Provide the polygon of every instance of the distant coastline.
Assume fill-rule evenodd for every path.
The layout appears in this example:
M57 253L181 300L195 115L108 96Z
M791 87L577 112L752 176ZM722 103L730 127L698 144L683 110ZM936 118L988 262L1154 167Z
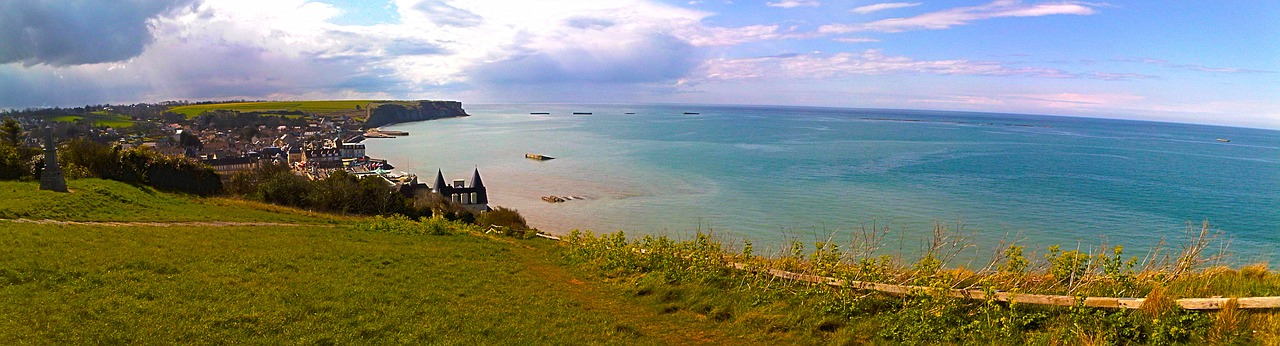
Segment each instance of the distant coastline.
M387 125L409 122L469 116L462 107L462 103L458 101L437 101L423 100L425 101L407 102L371 103L366 107L367 117L364 124L366 128L375 128Z

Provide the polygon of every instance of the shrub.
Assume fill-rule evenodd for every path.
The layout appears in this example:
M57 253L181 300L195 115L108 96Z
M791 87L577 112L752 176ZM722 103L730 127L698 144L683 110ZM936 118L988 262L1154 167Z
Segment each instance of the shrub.
M496 227L502 230L505 234L514 236L531 237L536 231L532 231L524 219L517 210L499 206L492 210L481 213L476 217L476 224L482 228L488 229Z
M439 217L425 218L415 221L403 215L393 215L389 216L378 216L356 223L352 228L361 231L413 235L450 235L465 232L475 232L475 227L453 221L446 220Z
M59 154L60 163L64 168L64 173L69 177L94 177L119 181L132 184L151 186L162 190L203 195L212 195L222 192L221 179L212 168L188 158L168 157L144 148L123 149L118 146L109 146L82 139L74 139L64 144Z

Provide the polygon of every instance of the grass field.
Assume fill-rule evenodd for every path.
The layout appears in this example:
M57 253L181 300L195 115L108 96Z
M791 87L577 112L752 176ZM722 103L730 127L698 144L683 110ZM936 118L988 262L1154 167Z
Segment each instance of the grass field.
M749 245L731 252L709 235L686 240L646 237L629 241L620 233L596 236L574 232L562 242L485 234L475 226L438 219L362 218L318 214L238 200L175 195L109 181L70 180L71 194L36 191L36 182L0 182L0 317L1 344L212 344L778 344L1280 344L1280 311L1234 309L1200 312L1175 308L1174 298L1280 294L1280 276L1262 264L1237 269L1214 267L1183 273L1125 269L1118 258L1068 253L1031 267L1010 265L1021 255L1008 257L997 272L975 273L965 269L947 269L927 258L914 263L889 263L887 259L847 257L828 245L771 259L752 255ZM763 274L727 269L726 261L740 261L841 278L940 287L975 281L976 286L1031 293L1074 284L1078 294L1094 291L1148 298L1141 310L1057 307L945 297L924 292L896 295L807 284ZM165 225L17 223L15 218L85 221L170 222ZM291 225L191 225L192 221L271 222ZM1093 282L1082 286L1057 274L1062 269L1080 273Z
M372 102L389 102L387 101L365 100L344 100L340 101L297 101L263 102L227 103L191 105L174 107L168 111L185 115L188 118L192 118L205 111L220 110L253 111L300 111L319 114L330 113L350 112L355 111L358 105L362 109Z
M158 227L114 228L46 225L15 227L0 220L0 241L7 250L0 255L0 341L7 344L166 344L170 343L265 344L539 344L618 343L659 344L724 341L707 323L691 319L672 319L618 298L617 293L581 282L544 256L554 244L467 235L415 236L305 227L226 227L222 228Z
M35 182L0 182L0 217L92 221L261 221L303 223L299 226L224 227L32 224L0 219L0 304L0 344L168 344L172 343L265 344L575 344L586 343L641 344L735 343L774 340L769 334L739 335L720 332L715 321L693 313L671 314L630 298L623 288L588 279L556 261L560 245L543 239L524 240L481 234L472 226L436 219L419 223L401 219L388 229L376 220L328 216L234 200L191 198L98 179L70 180L71 194L36 191Z
M38 190L37 182L0 181L0 219L17 219L77 221L95 221L192 222L215 221L294 223L346 223L356 219L327 214L309 212L266 204L227 198L203 198L163 193L148 187L136 186L108 180L92 179L68 180L69 189L74 192L69 194Z
M67 115L55 117L48 120L59 122L74 122L86 119L92 122L96 126L105 126L119 129L131 127L135 122L126 116L118 114L110 114L104 111L98 111L86 116Z

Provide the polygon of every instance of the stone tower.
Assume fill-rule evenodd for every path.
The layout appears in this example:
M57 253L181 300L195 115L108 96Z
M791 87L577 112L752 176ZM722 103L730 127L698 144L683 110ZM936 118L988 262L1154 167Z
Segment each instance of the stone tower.
M58 192L69 192L64 179L63 174L57 161L56 146L52 133L52 128L46 128L46 133L44 151L45 162L40 178L40 190L46 190Z

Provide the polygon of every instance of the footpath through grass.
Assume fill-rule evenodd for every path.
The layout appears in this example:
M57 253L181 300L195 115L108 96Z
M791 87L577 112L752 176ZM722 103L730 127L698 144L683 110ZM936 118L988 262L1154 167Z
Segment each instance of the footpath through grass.
M572 344L591 343L662 344L762 342L763 336L728 335L717 330L717 322L693 314L671 315L629 298L624 289L576 274L558 261L562 245L543 239L519 239L483 234L473 226L437 219L418 221L327 216L233 200L200 199L99 180L71 180L72 194L35 192L35 183L0 182L1 212L7 220L16 217L95 221L244 221L295 222L300 226L160 227L38 224L0 220L0 344L167 344L171 343L232 344Z
M72 194L39 192L34 182L0 182L0 218L153 222L230 221L292 223L298 226L165 227L38 224L0 221L0 343L63 344L67 343L440 344L946 344L1280 344L1280 311L1231 307L1209 312L1181 310L1172 301L1181 297L1274 295L1280 292L1280 277L1263 263L1237 269L1207 266L1201 251L1209 244L1203 233L1167 260L1139 267L1136 259L1126 260L1120 248L1101 253L1051 250L1043 261L1024 257L1021 247L1012 246L984 270L949 269L937 248L914 263L859 250L859 244L816 243L810 252L800 242L778 257L755 256L749 242L732 251L707 234L681 241L659 236L628 240L623 234L572 233L563 243L486 234L474 226L439 219L352 218L318 214L236 200L175 195L109 181L87 179L70 181ZM1103 295L1147 298L1140 310L1037 306L1015 302L962 299L923 291L897 295L789 281L758 272L729 269L733 262L844 279L929 287L1078 296Z
M553 245L545 241L519 241L470 235L410 235L300 227L146 228L0 224L0 292L0 344L128 343L236 343L275 344L320 343L567 344L591 341L665 344L714 339L709 328L692 328L616 298L612 292L575 279L545 256Z

